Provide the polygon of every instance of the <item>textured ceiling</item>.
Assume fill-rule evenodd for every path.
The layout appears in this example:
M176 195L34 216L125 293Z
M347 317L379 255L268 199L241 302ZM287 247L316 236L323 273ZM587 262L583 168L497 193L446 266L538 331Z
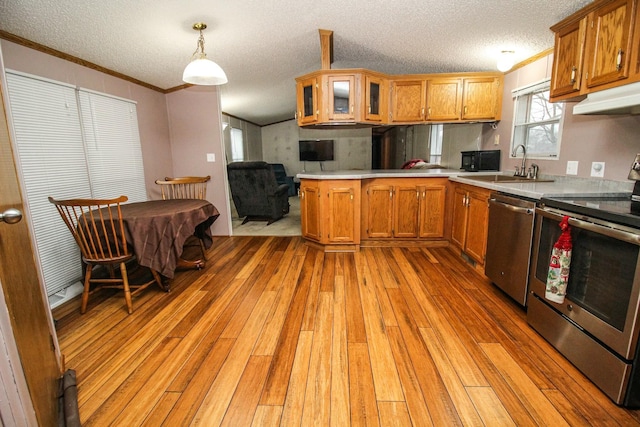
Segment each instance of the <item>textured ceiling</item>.
M399 74L495 70L497 56L501 50L515 50L517 63L553 46L553 36L549 27L590 2L590 0L358 0L270 1L234 0L0 0L0 29L164 89L182 85L182 72L196 47L197 32L191 29L194 22L206 22L209 26L204 32L206 53L225 70L230 83L220 87L223 112L263 125L292 118L295 110L295 77L320 69L320 46L318 28L334 31L334 68L365 68L386 73Z

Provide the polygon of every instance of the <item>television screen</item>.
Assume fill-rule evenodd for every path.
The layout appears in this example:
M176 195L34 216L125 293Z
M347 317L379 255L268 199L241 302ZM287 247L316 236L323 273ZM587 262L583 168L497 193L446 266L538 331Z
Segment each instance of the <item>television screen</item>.
M334 140L299 140L299 155L300 161L330 161L334 160Z

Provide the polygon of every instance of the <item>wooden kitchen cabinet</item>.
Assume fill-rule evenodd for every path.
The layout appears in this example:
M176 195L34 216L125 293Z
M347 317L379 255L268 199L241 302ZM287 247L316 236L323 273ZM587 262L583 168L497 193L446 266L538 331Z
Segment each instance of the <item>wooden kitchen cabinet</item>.
M456 121L461 119L462 107L462 89L463 91L462 79L456 78L443 78L441 79L432 79L427 82L427 99L426 97L427 112L426 119L430 121Z
M640 80L640 56L639 28L640 12L637 7L637 0L597 0L550 28L555 33L554 56L550 93L552 101L577 100L592 92L619 86Z
M301 233L304 238L324 244L350 244L357 245L360 241L360 180L308 180L302 179L300 187L301 224Z
M297 83L297 113L296 113L299 126L318 123L320 119L319 100L319 80L317 76L301 79Z
M388 93L388 84L386 79L382 77L368 73L364 75L364 95L361 108L364 113L364 120L367 122L379 122L384 123L388 114L388 106L389 102Z
M502 87L500 78L488 76L484 77L467 78L463 79L462 120L500 120L501 116Z
M363 238L376 239L429 239L444 238L444 233L445 207L447 182L447 178L435 178L415 179L403 178L391 179L375 179L363 184Z
M426 84L426 80L422 79L417 79L403 80L390 80L390 123L410 123L421 122L425 120Z
M326 99L324 103L327 107L325 111L327 121L331 122L336 121L342 122L351 121L355 121L356 115L355 107L356 97L356 76L353 74L336 74L326 76L326 89L322 92L326 95Z
M451 235L452 242L471 258L480 264L484 264L486 248L488 225L488 203L490 191L477 187L460 184L456 184L453 197L453 217Z

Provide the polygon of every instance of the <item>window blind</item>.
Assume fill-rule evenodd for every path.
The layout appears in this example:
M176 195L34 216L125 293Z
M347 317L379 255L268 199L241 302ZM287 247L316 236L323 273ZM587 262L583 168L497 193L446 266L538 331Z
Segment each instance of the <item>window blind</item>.
M26 201L31 217L38 258L48 295L51 296L82 279L79 249L53 205L48 202L48 195L59 199L78 198L112 198L126 194L130 201L143 201L147 199L138 128L136 106L134 102L74 87L69 85L6 69L8 91L17 148L18 163L26 190Z

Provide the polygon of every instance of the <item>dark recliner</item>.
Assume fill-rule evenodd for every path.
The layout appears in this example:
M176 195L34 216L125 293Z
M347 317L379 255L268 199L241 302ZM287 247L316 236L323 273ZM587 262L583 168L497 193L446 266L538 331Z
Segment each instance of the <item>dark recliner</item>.
M248 161L246 162L234 162L227 165L228 176L232 197L239 217L245 217L243 224L251 220L268 220L268 225L280 219L289 212L288 193L289 189L288 185L277 183L272 166L264 161Z
M297 192L296 191L295 185L294 181L293 176L287 176L285 166L281 163L270 163L273 169L275 174L276 180L279 184L284 184L288 185L288 196L295 196Z

